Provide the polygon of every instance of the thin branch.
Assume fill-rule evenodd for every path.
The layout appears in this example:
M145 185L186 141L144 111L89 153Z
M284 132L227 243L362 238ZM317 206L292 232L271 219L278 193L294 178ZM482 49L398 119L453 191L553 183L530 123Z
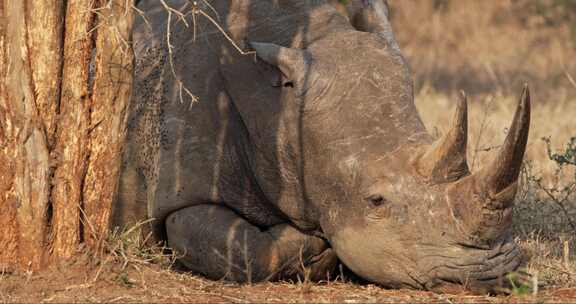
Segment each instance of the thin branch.
M479 148L474 151L476 152L487 152L497 149L498 149L503 145L493 145L495 146L491 146Z
M188 16L181 11L185 10L189 3L192 5L191 11L193 27L193 42L195 42L197 37L197 20L196 15L201 15L204 17L217 28L231 45L242 55L253 55L257 53L254 51L244 51L230 36L219 23L219 22L203 10L198 7L197 1L189 2L184 5L180 10L178 10L168 5L164 0L160 0L160 2L168 14L167 19L166 42L168 49L168 57L171 71L178 85L180 102L184 102L183 91L191 100L191 106L199 100L184 84L178 75L177 75L174 63L174 46L171 41L173 15L177 17L178 21L182 21L187 29L189 28L189 24L186 20L186 16ZM203 2L214 14L219 21L220 17L212 5L208 1L203 0ZM138 10L136 11L145 18L142 11ZM150 26L146 19L145 22Z
M144 12L136 7L135 5L132 5L132 9L138 13L140 17L144 20L144 22L147 26L149 30L152 30L152 27Z
M576 82L572 76L567 72L569 71L564 70L565 75L574 88L576 88Z
M220 16L213 6L206 0L203 0L203 1L210 9L216 16L216 18L217 18L219 22L221 20Z
M226 32L220 25L220 24L202 10L200 9L195 8L195 9L194 13L198 12L199 13L209 20L223 35L234 47L241 55L252 55L257 53L254 51L245 51L240 48L235 42Z
M475 151L472 161L471 168L474 169L476 161L480 147L481 140L484 132L486 128L486 125L488 121L488 114L490 106L494 100L493 96L490 96L488 101L484 104L484 108L482 121L480 127L480 128L477 139L476 140L474 151Z
M179 20L183 22L186 27L190 27L185 19L185 15L180 11L173 8L166 4L165 0L160 0L160 1L166 10L168 15L167 20L166 40L168 51L168 58L170 66L171 71L177 83L179 90L180 102L184 103L182 91L184 91L190 98L191 102L190 107L197 102L198 102L198 98L189 91L178 76L174 64L174 55L173 51L174 47L171 42L172 22L172 17L174 13L177 16Z
M179 17L179 21L181 21L186 25L184 26L189 27L189 25L187 21L186 22L185 14L184 14L180 11L171 7L167 4L166 4L165 0L160 0L161 3L168 13L170 18L171 13L172 14L174 14Z
M540 179L532 179L536 184L560 209L563 213L573 231L576 232L576 224L572 220L569 213L564 204L568 199L576 190L576 182L574 182L569 185L565 187L565 193L564 198L560 199L552 192L561 192L553 188L548 188L543 185L542 184Z

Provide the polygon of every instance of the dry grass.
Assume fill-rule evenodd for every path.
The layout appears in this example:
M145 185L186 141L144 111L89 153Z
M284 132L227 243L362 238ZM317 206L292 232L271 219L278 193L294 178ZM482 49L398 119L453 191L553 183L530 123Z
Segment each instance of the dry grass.
M393 23L398 40L414 71L417 88L429 86L438 91L453 91L463 89L472 94L498 93L508 95L515 92L524 81L531 82L537 100L551 102L575 95L564 72L576 71L576 61L573 60L576 34L576 4L571 1L529 0L489 0L485 1L467 0L450 1L444 0L419 1L415 0L389 0L392 7Z
M575 231L569 226L569 219L576 220L576 201L573 195L562 203L569 216L533 181L540 177L542 186L562 190L564 186L576 181L573 168L565 166L559 174L556 163L549 160L542 137L551 137L552 150L560 150L571 137L576 136L576 85L569 76L576 77L575 27L574 21L562 17L572 11L538 11L534 4L550 5L556 1L540 0L457 0L389 0L393 10L393 21L397 37L412 67L417 88L416 103L427 128L434 134L443 134L453 111L458 90L463 89L470 94L470 116L469 160L475 171L492 156L505 137L523 82L530 82L533 94L532 122L522 186L516 205L514 229L519 242L530 258L525 269L534 276L515 291L525 296L503 297L481 297L460 293L444 295L406 290L385 290L375 286L339 281L315 284L303 283L266 283L254 285L241 285L210 281L175 269L173 256L160 247L146 245L137 230L114 234L96 254L85 253L81 258L37 274L27 273L11 274L0 271L0 302L283 302L344 302L348 303L381 302L514 302L575 301L576 271L576 246ZM532 297L534 283L538 285L538 293ZM531 288L526 294L525 286Z

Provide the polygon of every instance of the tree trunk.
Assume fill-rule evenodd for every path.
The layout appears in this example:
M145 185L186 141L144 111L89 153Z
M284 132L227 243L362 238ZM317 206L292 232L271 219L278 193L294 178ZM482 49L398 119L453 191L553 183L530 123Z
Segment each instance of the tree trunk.
M110 213L117 189L122 146L125 135L127 111L131 95L133 58L131 46L132 8L127 0L78 0L72 1L0 0L0 209L2 213L0 220L0 268L38 269L51 260L72 257L82 241L94 246L107 234Z
M113 206L112 205L116 198L119 182L121 159L126 132L129 105L132 89L134 58L131 46L131 34L133 22L133 15L130 7L127 11L119 6L114 10L105 10L100 13L107 22L98 32L96 43L96 72L92 97L91 120L89 143L90 153L83 191L84 208L89 229L84 229L84 238L90 245L94 245L107 235ZM119 31L122 35L118 36Z

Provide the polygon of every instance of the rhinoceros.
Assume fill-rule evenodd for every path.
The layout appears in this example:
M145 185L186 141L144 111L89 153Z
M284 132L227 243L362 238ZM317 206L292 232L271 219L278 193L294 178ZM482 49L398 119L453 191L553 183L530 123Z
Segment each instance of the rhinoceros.
M136 23L134 37L136 59L135 86L128 124L128 133L115 217L117 222L153 217L153 234L178 252L180 262L188 269L212 279L252 282L306 277L319 281L334 273L341 263L361 278L388 288L436 289L453 283L471 288L491 289L520 266L523 257L511 234L512 208L529 129L530 97L525 85L505 141L494 160L472 174L466 160L467 128L467 102L464 94L458 101L450 129L438 139L428 133L416 109L410 69L391 31L387 3L382 0L349 1L343 11L327 0L259 0L169 1L145 0L138 5L145 17Z

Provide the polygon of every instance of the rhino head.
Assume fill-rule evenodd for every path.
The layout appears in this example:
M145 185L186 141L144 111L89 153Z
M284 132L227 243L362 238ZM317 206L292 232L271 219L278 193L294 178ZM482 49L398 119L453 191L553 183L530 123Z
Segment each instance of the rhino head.
M450 129L443 137L435 140L426 132L414 105L413 89L409 70L396 45L390 43L386 36L358 31L345 31L309 44L306 49L289 48L267 43L251 43L259 57L278 68L283 76L282 102L298 108L289 128L295 132L302 162L297 166L301 176L304 195L319 215L319 226L341 261L357 275L387 287L408 287L422 289L433 289L452 284L464 285L472 289L490 290L504 281L503 276L519 267L522 256L511 235L512 209L518 178L527 141L530 116L529 88L525 87L505 141L496 157L477 172L470 172L466 157L467 135L467 102L464 94L459 100Z

